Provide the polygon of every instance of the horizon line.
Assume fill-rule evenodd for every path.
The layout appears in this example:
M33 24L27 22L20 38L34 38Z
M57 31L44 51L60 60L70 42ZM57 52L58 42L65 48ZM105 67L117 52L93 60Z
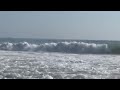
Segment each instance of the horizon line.
M9 39L7 38L12 39L43 39L56 40L92 40L97 41L95 40L102 41L120 41L120 40L113 40L103 39L105 40L101 39L75 39L65 38L67 39L63 38L36 38L24 37L25 38L21 37L0 37L0 39L4 38L5 39Z

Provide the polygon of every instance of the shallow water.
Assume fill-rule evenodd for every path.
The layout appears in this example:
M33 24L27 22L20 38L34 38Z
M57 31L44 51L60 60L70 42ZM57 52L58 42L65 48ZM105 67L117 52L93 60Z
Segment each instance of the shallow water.
M35 52L11 51L0 51L0 78L3 79L10 79L8 78L17 79L119 79L120 77L120 55L108 55L88 54L69 54L61 53L43 52Z

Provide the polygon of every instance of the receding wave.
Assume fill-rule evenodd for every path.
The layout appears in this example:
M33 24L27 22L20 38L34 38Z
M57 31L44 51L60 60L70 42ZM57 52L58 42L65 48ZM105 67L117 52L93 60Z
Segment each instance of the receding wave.
M99 44L91 43L79 42L73 41L71 42L60 42L54 43L50 42L52 43L36 44L32 44L27 42L23 42L15 43L5 42L0 44L0 50L15 51L33 51L37 52L40 51L55 52L73 53L83 53L98 54L109 54L109 53L113 54L116 53L114 54L118 53L116 54L120 53L120 46L111 46L107 44Z

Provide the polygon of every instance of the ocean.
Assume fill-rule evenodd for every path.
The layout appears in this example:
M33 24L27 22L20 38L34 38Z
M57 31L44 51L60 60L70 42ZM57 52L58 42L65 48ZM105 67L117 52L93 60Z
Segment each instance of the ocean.
M36 39L16 38L0 38L0 79L51 79L119 79L120 77L119 72L120 74L120 41L94 40L72 40L52 39Z

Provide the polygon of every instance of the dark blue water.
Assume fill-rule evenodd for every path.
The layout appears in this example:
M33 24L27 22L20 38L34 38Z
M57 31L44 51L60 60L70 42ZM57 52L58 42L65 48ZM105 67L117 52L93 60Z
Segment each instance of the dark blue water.
M120 41L104 40L74 40L70 39L72 40L68 39L40 39L26 38L0 38L0 43L6 42L15 43L24 42L25 41L29 43L36 43L34 44L43 43L58 42L65 42L65 41L69 42L73 41L80 42L92 43L101 44L106 44L104 43L109 44L113 44L111 43L116 44L120 44Z

